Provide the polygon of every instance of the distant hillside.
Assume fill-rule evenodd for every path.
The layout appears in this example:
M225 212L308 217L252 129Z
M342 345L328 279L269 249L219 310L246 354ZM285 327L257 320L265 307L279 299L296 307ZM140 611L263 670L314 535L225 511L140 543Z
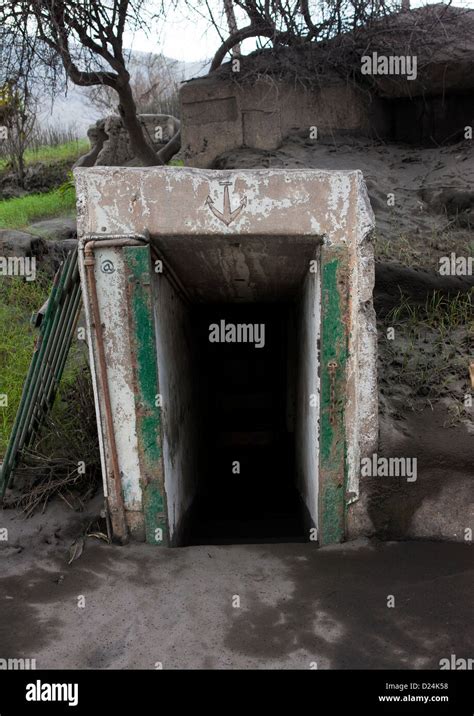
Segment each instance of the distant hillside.
M93 105L88 96L88 88L79 87L70 83L66 90L60 93L53 100L46 92L43 99L40 94L40 111L38 117L38 121L41 128L55 128L72 129L80 136L85 136L88 127L104 114L104 111ZM171 77L178 83L207 73L210 61L194 62L187 62L156 56L165 64ZM129 66L132 76L137 71L144 69L150 57L150 53L134 51Z

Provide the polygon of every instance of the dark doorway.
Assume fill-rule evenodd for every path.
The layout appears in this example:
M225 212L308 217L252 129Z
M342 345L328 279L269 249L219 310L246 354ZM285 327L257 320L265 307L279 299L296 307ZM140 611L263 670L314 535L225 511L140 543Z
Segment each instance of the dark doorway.
M294 355L291 306L262 304L228 304L193 307L194 346L197 350L201 423L200 428L200 457L198 487L188 526L188 543L194 544L283 541L304 541L300 499L295 484L294 445L291 415L294 398L294 377L291 362Z

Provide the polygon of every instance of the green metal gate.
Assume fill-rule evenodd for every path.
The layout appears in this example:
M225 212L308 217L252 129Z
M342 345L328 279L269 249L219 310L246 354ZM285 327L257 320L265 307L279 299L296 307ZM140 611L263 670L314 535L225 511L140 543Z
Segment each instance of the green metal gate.
M44 314L37 313L36 325L40 322L39 334L36 340L32 359L23 389L22 395L2 466L0 481L0 497L2 499L10 481L14 470L19 461L24 450L31 445L54 401L71 343L81 304L81 293L77 247L69 253L56 275Z

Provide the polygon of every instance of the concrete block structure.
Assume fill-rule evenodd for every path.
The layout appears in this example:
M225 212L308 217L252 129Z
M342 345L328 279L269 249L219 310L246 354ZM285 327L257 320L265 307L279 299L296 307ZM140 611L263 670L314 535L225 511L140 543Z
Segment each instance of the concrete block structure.
M474 109L474 10L437 4L391 15L375 26L366 27L356 39L349 33L326 43L309 43L305 46L258 51L241 59L235 71L233 63L224 64L210 75L187 82L180 91L181 104L182 142L185 164L197 167L220 168L216 160L222 154L243 147L265 151L278 148L287 137L299 134L308 140L329 139L335 142L346 136L358 136L434 147L462 140L465 125L471 126ZM362 71L363 59L376 63L378 57L400 61L408 57L416 61L416 70L411 74L395 63L393 69L372 69L367 73Z
M290 487L299 500L304 537L326 545L354 536L361 517L352 518L359 499L360 458L373 452L377 439L376 336L372 295L374 271L371 240L373 217L361 172L304 170L209 171L189 168L108 168L75 169L78 203L79 256L100 438L104 488L115 537L125 542L129 536L164 546L187 544L187 524L195 502L214 507L213 519L225 520L225 510L235 508L257 529L271 502L283 510ZM272 523L270 536L278 540L282 522Z
M322 87L310 89L298 84L260 75L251 86L239 84L221 76L200 78L183 85L181 91L182 145L185 162L188 166L211 167L217 156L223 152L243 147L272 150L278 148L288 135L303 130L309 135L311 126L316 128L318 138L335 134L369 135L385 132L384 120L379 99L369 100L368 95L352 83L343 81L336 76L326 77Z

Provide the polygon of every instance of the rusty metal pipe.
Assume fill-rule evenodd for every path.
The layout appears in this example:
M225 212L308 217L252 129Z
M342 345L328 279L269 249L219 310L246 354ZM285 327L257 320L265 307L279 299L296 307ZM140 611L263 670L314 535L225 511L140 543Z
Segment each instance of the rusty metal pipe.
M141 246L145 245L149 242L145 236L140 237L140 239L118 235L109 235L107 239L91 239L86 242L84 249L85 253L90 250L94 250L96 246L99 246L107 248L111 247L130 246Z

